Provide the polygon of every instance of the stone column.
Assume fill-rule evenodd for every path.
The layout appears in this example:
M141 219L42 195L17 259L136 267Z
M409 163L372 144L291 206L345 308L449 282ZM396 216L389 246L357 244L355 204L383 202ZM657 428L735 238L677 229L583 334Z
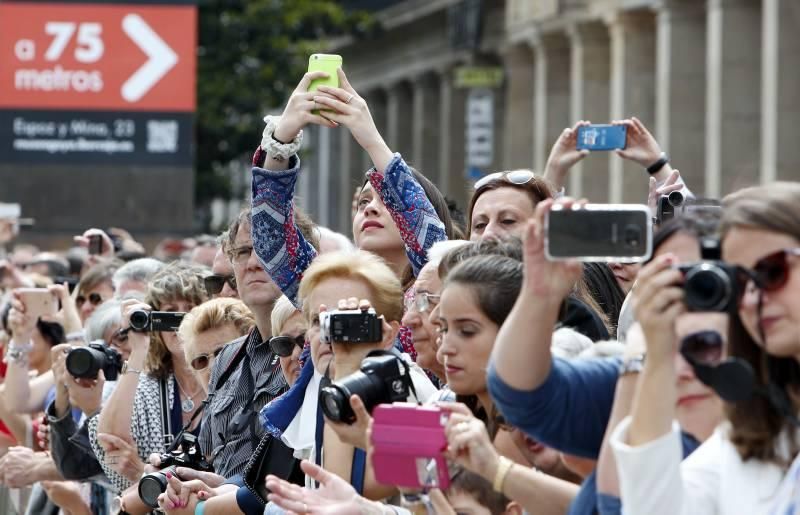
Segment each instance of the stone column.
M705 98L699 92L705 91L706 83L705 57L706 51L706 26L705 5L695 0L663 0L656 12L657 38L656 80L655 84L656 100L656 122L652 132L662 147L671 157L673 166L681 171L683 179L696 194L701 194L704 186L705 146Z
M612 119L623 119L634 115L652 130L654 125L655 91L655 21L653 13L645 11L633 11L622 13L616 13L605 20L609 26L611 57L611 73L610 112ZM612 152L609 158L609 196L611 202L632 202L639 203L646 201L648 189L648 178L646 172L636 164L620 158Z
M778 117L779 91L779 82L780 78L779 65L781 32L780 14L781 4L780 0L762 0L762 41L761 48L762 52L761 73L761 148L760 177L762 182L770 182L775 180L777 176L779 143Z
M544 161L536 168L541 174L544 170L544 164L554 143L564 129L572 124L570 108L571 94L571 84L570 80L571 66L571 51L568 38L561 32L543 37L541 41L546 55L546 115L544 145Z
M750 0L708 0L706 116L706 196L718 197L728 192L757 183L760 179L757 169L760 163L761 100L760 81L753 78L761 76L761 53L757 42L761 40L761 4Z
M457 202L462 208L466 209L468 197L465 176L465 106L466 98L465 91L454 87L453 82L452 69L448 68L440 71L440 125L442 137L440 141L439 150L440 175L437 184L443 193Z
M505 52L504 56L507 79L505 84L506 100L505 127L505 147L503 165L504 169L531 168L534 162L533 153L534 83L534 58L533 51L529 45L522 43L508 48Z
M411 118L412 106L412 94L410 85L406 82L401 82L391 86L387 90L387 128L386 137L387 143L393 151L399 152L405 156L411 156L412 138L412 122Z
M606 123L610 120L609 106L610 51L608 30L601 22L594 22L570 26L567 33L570 39L571 58L570 87L570 123L583 119L598 123ZM567 191L570 196L587 198L593 202L608 202L608 161L604 156L590 156L571 169Z
M440 97L440 90L437 77L433 74L427 73L418 77L413 81L412 136L412 152L407 158L412 165L420 170L432 181L436 181L441 176L439 144L442 138L441 129L441 120L439 111Z

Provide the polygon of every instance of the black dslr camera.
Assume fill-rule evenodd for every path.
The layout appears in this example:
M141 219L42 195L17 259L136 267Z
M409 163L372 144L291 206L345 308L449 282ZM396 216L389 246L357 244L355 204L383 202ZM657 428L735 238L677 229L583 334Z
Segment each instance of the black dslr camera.
M197 437L190 433L184 432L179 436L178 445L173 445L173 449L180 447L179 451L174 450L161 455L160 459L162 470L146 474L138 482L138 493L142 501L148 506L154 509L158 509L158 496L166 491L168 484L166 472L176 475L176 467L185 467L200 471L213 472L213 466L207 462L197 443Z
M320 322L320 340L324 343L340 342L353 343L373 343L382 341L382 322L373 308L368 310L339 310L322 312L319 316Z
M320 400L323 413L332 421L351 424L355 421L356 417L350 405L349 399L353 395L359 396L363 402L367 411L371 413L374 407L379 404L397 402L405 402L413 389L409 366L397 353L381 350L376 350L369 353L362 362L360 370L340 380L322 388L320 392Z
M177 331L186 313L178 312L149 311L143 310L136 310L130 314L130 328L135 331L140 332Z
M733 312L737 309L741 286L743 270L737 266L731 265L720 260L720 252L719 241L714 238L706 238L701 241L702 262L686 265L681 265L677 267L684 275L685 302L689 311L700 312Z
M66 368L70 375L76 378L91 379L96 379L100 370L102 370L107 381L115 381L123 367L123 357L117 350L107 345L101 341L90 342L86 347L79 347L71 349L67 354L65 362Z

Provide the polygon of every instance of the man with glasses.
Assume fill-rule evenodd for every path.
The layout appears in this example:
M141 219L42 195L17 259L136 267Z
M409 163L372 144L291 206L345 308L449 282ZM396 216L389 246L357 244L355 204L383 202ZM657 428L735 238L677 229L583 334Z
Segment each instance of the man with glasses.
M246 208L230 226L224 247L231 265L233 278L239 296L255 316L256 326L251 333L226 345L214 362L209 388L209 403L205 410L199 439L202 450L212 463L217 474L227 478L242 473L248 461L252 456L263 432L257 414L264 405L285 390L286 383L281 372L278 356L272 352L266 340L271 333L270 316L275 303L281 296L280 290L265 272L253 250L251 234L251 212ZM234 286L225 278L220 293ZM224 276L225 270L217 267L215 275ZM314 241L314 234L307 234L308 241Z

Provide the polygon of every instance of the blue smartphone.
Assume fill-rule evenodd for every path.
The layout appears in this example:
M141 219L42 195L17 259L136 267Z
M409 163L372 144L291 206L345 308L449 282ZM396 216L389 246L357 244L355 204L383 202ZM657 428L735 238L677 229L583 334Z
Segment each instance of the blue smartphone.
M590 125L578 128L576 149L581 150L585 149L592 151L605 151L617 149L624 149L626 145L626 125Z

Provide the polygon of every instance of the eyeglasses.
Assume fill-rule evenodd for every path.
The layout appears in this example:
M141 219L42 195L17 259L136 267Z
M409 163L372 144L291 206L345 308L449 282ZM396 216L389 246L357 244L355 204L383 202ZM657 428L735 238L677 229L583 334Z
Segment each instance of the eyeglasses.
M721 334L716 331L710 330L705 330L689 334L682 338L680 346L680 351L689 364L715 365L719 364L723 358L723 349L724 343Z
M280 357L288 357L292 355L295 345L301 349L304 347L306 338L304 333L295 337L285 336L277 336L273 337L269 340L269 344L273 352Z
M215 295L220 293L226 283L233 291L237 290L237 286L234 274L224 275L213 274L204 278L204 285L206 290L209 295Z
M416 292L404 300L405 309L409 313L414 307L418 313L422 313L427 312L432 309L439 303L441 296L424 292Z
M109 342L107 342L108 345L120 348L127 348L128 344L128 329L119 329L113 333L111 337Z
M198 355L198 356L191 360L190 364L193 369L197 371L202 370L208 367L210 363L212 355L215 359L224 347L220 347L210 354L206 353Z
M91 293L87 296L82 295L78 295L75 300L76 305L79 310L88 299L91 305L96 306L102 304L104 300L101 295L95 292L96 293Z
M250 257L252 253L253 249L253 245L244 245L239 247L230 249L228 252L228 256L230 260L234 266L240 266L247 261Z
M773 292L778 290L785 286L789 279L791 268L788 257L790 256L800 256L800 248L789 248L780 250L758 260L751 270L751 275L747 278L753 280L756 287L766 292ZM744 291L743 287L740 291Z
M515 170L514 171L504 172L496 172L485 176L478 180L474 185L474 189L477 190L495 181L503 179L513 184L520 185L525 184L533 179L535 175L531 170Z

